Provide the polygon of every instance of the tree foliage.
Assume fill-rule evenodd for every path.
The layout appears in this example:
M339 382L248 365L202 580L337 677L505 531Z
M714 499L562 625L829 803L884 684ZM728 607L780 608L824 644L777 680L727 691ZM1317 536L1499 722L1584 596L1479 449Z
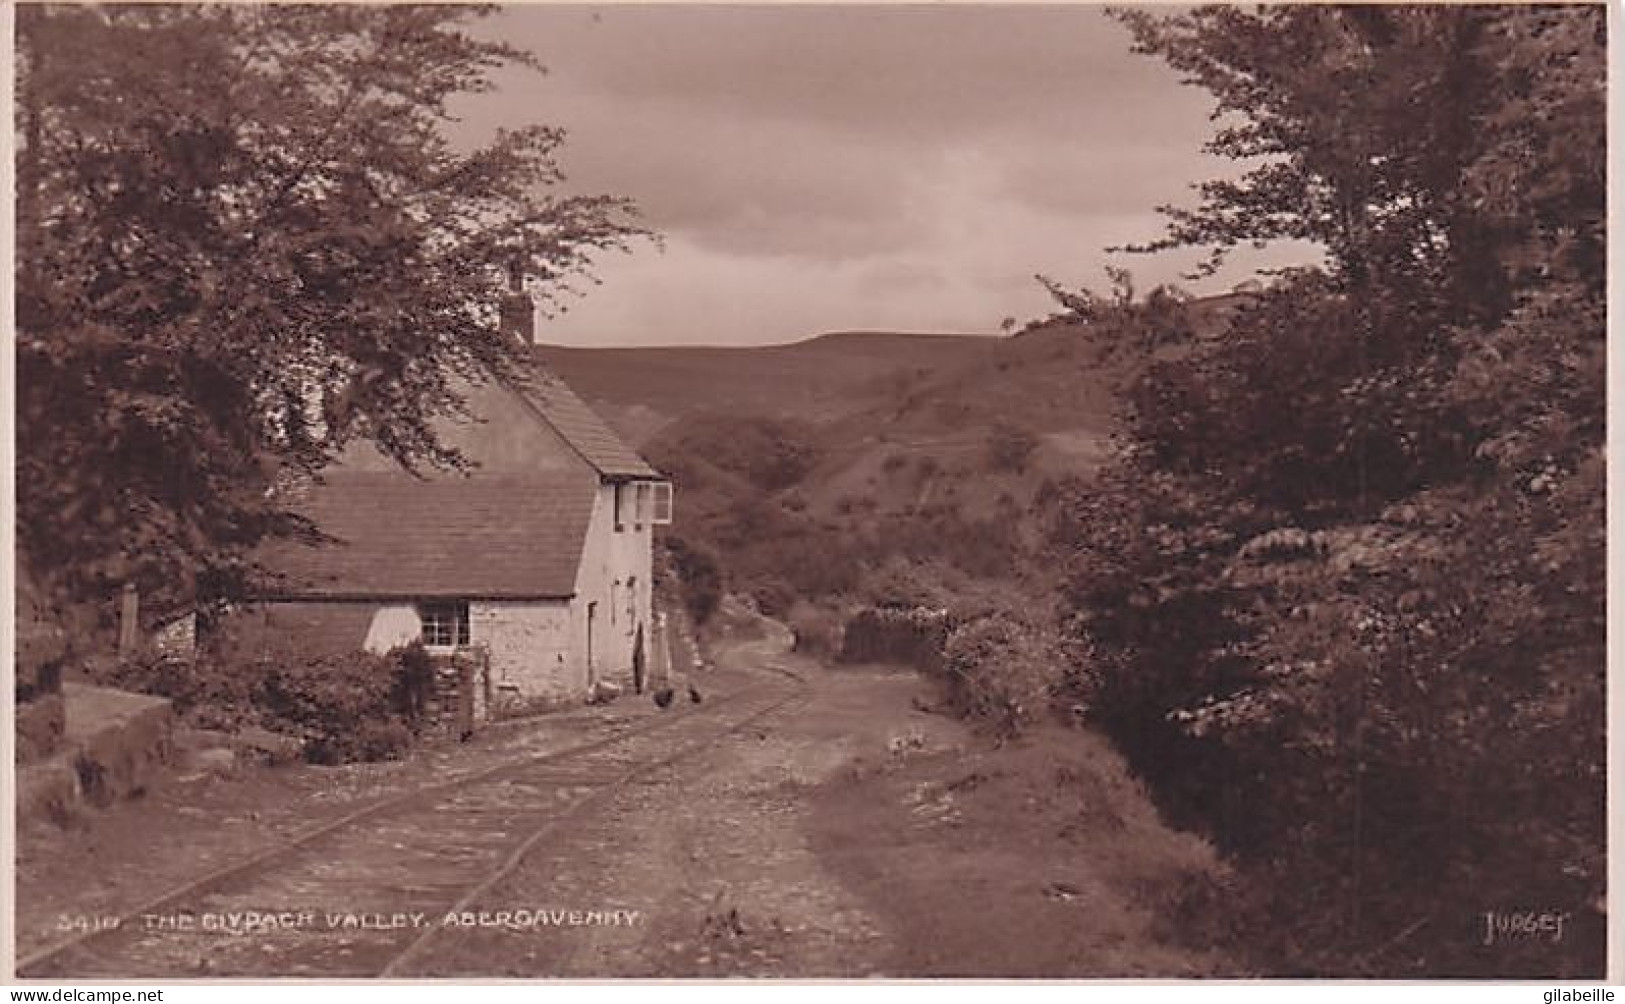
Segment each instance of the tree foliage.
M568 294L597 252L623 248L641 232L622 199L558 195L560 131L543 125L503 131L482 146L465 150L447 137L450 101L488 88L491 71L505 64L535 65L530 55L467 31L489 8L450 6L144 5L32 5L18 9L17 285L20 543L74 597L93 599L112 581L137 581L147 595L184 595L240 579L249 569L242 556L263 536L300 529L266 492L282 472L317 472L355 439L370 440L408 467L458 463L432 432L435 417L457 411L464 382L519 375L520 348L495 323L506 277L517 270L544 305Z
M1139 353L1124 386L1124 448L1098 481L1065 492L1051 537L1066 561L1073 632L1097 658L1095 709L1178 820L1207 830L1259 881L1252 944L1279 971L1358 975L1576 976L1601 971L1604 928L1604 618L1603 11L1584 7L1283 7L1123 14L1142 51L1162 57L1217 97L1220 128L1209 150L1243 162L1240 176L1205 184L1197 208L1171 210L1169 233L1146 249L1195 245L1216 251L1292 236L1323 245L1325 267L1288 273L1249 301L1215 337L1196 340L1169 305L1071 293L1092 311L1086 331L1114 351ZM1566 914L1565 938L1486 941L1486 915L1520 909Z
M704 413L684 420L663 431L649 446L650 451L682 467L689 458L704 458L705 463L742 478L764 493L779 491L798 485L820 460L820 449L813 426L800 420L766 416L752 416L747 420L719 413Z
M1334 274L1354 292L1385 296L1387 306L1411 311L1435 304L1455 319L1487 319L1508 305L1505 246L1562 229L1573 244L1566 254L1596 263L1601 250L1605 145L1595 117L1603 99L1605 17L1601 10L1552 5L1509 9L1496 7L1281 5L1256 9L1210 5L1171 18L1136 9L1118 12L1136 39L1136 51L1159 56L1214 96L1218 129L1206 152L1246 165L1239 177L1206 182L1198 208L1166 207L1170 232L1147 248L1203 246L1218 260L1238 245L1284 238L1307 239L1327 247ZM1392 311L1373 315L1392 323L1398 316Z

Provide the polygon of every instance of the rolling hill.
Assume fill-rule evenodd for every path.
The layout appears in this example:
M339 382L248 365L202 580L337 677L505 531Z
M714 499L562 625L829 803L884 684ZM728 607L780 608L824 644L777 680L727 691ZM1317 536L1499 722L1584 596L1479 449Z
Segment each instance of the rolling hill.
M1007 338L876 332L835 332L792 344L747 348L687 347L613 349L539 347L539 354L677 484L678 534L721 555L737 590L755 591L768 607L787 596L834 597L860 591L866 574L892 557L945 563L974 578L1004 578L1029 572L1042 514L1036 504L1055 484L1090 476L1108 456L1119 370L1102 363L1080 320L1054 319ZM1190 302L1187 313L1198 334L1213 334L1240 302L1232 295Z
M705 412L829 421L884 399L896 384L967 363L986 353L997 340L988 337L880 332L837 332L789 344L742 348L700 346L593 349L543 345L537 347L537 355L635 441L642 442L668 423Z

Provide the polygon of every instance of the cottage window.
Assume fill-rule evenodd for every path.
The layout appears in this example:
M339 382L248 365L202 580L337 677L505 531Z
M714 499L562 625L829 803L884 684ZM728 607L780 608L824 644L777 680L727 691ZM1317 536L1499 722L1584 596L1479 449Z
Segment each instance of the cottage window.
M471 640L469 605L466 601L457 602L424 604L419 607L419 614L422 625L422 641L426 646L442 648L461 647L469 645Z
M627 505L625 497L625 485L617 482L613 487L613 522L615 532L624 531L625 515Z
M673 520L673 490L671 482L655 482L651 484L652 496L652 514L649 522L655 525L670 525Z

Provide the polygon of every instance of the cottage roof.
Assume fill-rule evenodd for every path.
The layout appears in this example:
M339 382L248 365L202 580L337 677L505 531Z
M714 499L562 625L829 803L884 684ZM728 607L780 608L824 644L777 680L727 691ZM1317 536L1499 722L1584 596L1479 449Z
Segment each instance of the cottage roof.
M439 476L425 481L397 472L339 471L299 490L293 506L335 542L317 546L281 542L263 560L281 575L280 595L327 599L426 598L542 599L572 597L596 487L587 474Z
M626 478L658 479L663 476L629 446L564 382L539 362L533 369L531 377L519 392L524 402L602 476L613 479Z

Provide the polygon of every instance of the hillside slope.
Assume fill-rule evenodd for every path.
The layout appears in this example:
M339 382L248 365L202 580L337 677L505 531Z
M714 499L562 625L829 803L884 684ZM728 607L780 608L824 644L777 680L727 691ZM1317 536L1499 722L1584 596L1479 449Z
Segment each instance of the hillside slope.
M752 348L538 349L541 356L670 476L677 486L677 535L717 551L737 590L755 594L771 612L796 597L832 601L860 594L869 574L894 556L953 570L977 580L1008 580L1033 574L1044 499L1067 479L1091 476L1108 454L1121 369L1106 363L1076 317L1039 322L1008 338L842 331L791 344ZM1239 301L1233 295L1189 302L1187 316L1199 335L1219 331Z
M699 346L593 349L540 345L536 353L581 395L586 396L628 435L641 442L669 423L705 412L829 421L884 399L898 385L973 360L986 353L996 340L986 337L878 332L839 332L789 344L743 348Z

